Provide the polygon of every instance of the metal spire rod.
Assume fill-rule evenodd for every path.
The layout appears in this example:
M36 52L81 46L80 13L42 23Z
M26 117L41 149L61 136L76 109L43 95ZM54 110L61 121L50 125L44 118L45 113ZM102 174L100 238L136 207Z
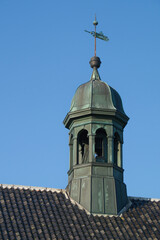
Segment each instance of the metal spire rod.
M93 24L95 27L95 33L94 38L95 36L95 41L94 54L96 57L96 27L98 24L98 22L96 20L96 13L95 15L95 19L93 23Z
M94 19L93 24L95 27L95 31L91 31L85 30L83 31L90 33L95 39L95 41L94 46L95 44L94 49L94 56L96 56L96 38L98 38L102 40L107 41L110 39L101 32L97 33L96 30L96 26L98 25L98 21L96 19L96 14L95 17L95 21Z

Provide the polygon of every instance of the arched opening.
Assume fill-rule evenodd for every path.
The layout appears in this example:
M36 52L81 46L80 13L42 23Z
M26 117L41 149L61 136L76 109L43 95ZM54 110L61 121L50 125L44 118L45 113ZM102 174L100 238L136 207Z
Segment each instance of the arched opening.
M121 145L120 138L118 134L119 133L115 133L114 138L114 164L120 167L121 167Z
M95 158L96 162L107 162L107 147L108 149L107 138L106 133L104 129L99 129L96 131L95 142Z
M89 145L88 132L87 130L83 130L79 132L78 137L78 143L77 141L78 147L78 155L77 164L80 164L87 163L89 159Z

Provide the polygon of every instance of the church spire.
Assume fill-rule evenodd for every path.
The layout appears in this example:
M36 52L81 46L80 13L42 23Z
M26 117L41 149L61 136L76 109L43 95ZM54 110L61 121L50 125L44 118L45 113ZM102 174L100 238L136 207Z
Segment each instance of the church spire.
M123 136L123 130L129 118L125 114L120 96L116 91L107 84L101 80L98 71L101 62L99 57L96 56L96 37L108 42L108 38L101 33L96 33L96 27L98 23L95 18L94 24L95 26L95 31L89 33L95 37L95 55L90 59L90 64L93 69L91 80L83 84L78 87L72 101L70 110L64 120L65 127L69 129L70 165L68 173L68 185L67 187L70 197L87 209L90 213L99 214L105 214L118 215L128 202L125 182L123 182L123 158L122 154Z

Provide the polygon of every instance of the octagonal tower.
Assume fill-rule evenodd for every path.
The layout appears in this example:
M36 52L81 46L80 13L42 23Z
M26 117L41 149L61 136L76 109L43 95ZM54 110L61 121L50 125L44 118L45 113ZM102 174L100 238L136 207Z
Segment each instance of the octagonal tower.
M118 93L106 83L101 80L98 72L101 62L97 56L93 56L90 61L90 64L93 70L90 81L83 84L78 87L72 101L70 110L64 120L65 127L69 129L70 163L68 174L68 187L69 195L76 201L84 207L91 213L100 214L108 214L117 215L128 202L126 190L126 186L123 181L123 160L122 156L123 134L123 130L126 125L129 118L127 116L124 111L121 99Z

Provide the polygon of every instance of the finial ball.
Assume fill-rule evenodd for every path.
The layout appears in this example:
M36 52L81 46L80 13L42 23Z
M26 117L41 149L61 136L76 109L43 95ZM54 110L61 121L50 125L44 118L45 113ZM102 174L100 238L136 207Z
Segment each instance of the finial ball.
M89 63L90 63L91 68L97 68L97 70L100 66L101 62L99 57L95 56L93 57L92 57Z
M98 23L95 19L93 22L93 26L94 24L95 26L99 24Z

